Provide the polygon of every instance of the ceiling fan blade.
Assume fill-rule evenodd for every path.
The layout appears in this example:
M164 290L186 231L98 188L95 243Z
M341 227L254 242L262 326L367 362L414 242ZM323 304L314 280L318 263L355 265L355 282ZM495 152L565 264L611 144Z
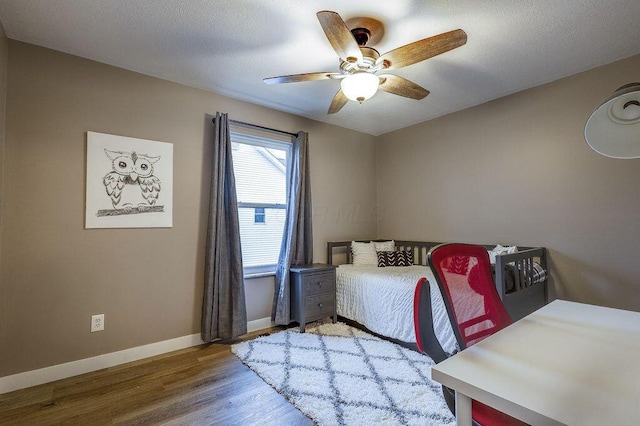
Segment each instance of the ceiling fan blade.
M335 78L342 76L342 73L328 72L320 72L316 73L310 73L291 75L281 76L262 79L265 84L276 84L291 83L309 81L314 81Z
M358 45L347 25L336 12L328 11L321 11L316 14L325 34L331 45L340 58L348 62L354 63L363 61L362 54Z
M467 36L463 30L458 29L444 33L417 41L400 47L383 54L377 59L376 64L384 63L386 69L398 69L425 60L466 44Z
M381 78L381 82L378 89L397 95L418 100L425 98L430 92L424 88L411 81L396 75L384 74L378 76Z
M342 90L339 90L334 97L329 108L328 113L328 114L332 114L336 113L341 110L344 105L348 102L348 98L343 94Z

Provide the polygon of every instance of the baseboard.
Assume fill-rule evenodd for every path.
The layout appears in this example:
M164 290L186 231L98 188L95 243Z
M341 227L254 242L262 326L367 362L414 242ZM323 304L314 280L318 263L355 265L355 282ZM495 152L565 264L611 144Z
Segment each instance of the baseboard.
M247 332L249 333L255 331L269 328L273 326L270 316L265 318L257 319L258 320L249 321L247 324Z
M203 344L199 334L193 334L137 347L53 366L3 377L0 377L0 394L9 392L58 380L127 363L173 351ZM271 327L271 318L264 318L248 322L247 326L248 332L254 331Z
M185 348L202 344L200 334L194 334L141 346L84 359L17 374L0 378L0 394L82 374L110 367Z

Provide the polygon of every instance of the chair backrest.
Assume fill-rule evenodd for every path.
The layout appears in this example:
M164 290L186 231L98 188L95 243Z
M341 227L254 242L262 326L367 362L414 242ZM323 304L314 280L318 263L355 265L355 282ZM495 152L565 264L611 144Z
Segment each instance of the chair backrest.
M487 250L481 246L465 244L442 244L431 249L427 255L429 265L435 277L441 292L452 326L455 335L461 350L476 343L511 324L513 321L503 304L496 289L491 272L491 267Z

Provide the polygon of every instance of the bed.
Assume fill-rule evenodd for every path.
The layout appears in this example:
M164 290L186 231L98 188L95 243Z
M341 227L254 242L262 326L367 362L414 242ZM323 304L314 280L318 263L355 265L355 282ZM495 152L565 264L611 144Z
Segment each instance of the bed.
M435 332L440 344L447 353L455 352L457 346L439 289L427 262L428 250L441 243L397 240L371 240L372 243L383 244L383 250L410 253L408 266L379 267L371 262L367 265L353 265L352 241L327 242L327 263L338 266L336 276L337 313L340 317L355 323L376 334L409 347L415 347L413 300L416 283L422 277L426 277L430 285L432 297L431 305ZM509 248L500 246L484 245L493 263L494 275L497 290L511 316L516 320L547 304L546 252L543 247L534 248L528 247ZM355 248L370 241L357 241Z

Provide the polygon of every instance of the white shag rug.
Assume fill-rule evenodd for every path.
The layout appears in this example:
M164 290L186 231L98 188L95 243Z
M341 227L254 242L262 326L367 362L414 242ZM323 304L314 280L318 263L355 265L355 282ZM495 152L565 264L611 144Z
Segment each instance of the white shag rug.
M266 382L283 395L301 411L320 425L453 425L455 421L443 398L440 384L431 380L431 367L434 363L429 357L376 337L342 323L332 324L322 324L307 328L305 333L299 333L298 328L286 330L232 346L232 352Z

